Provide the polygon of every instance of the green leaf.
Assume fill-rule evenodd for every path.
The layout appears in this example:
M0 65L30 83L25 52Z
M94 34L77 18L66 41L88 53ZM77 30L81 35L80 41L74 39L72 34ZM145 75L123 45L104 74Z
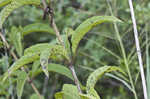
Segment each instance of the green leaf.
M79 94L80 98L81 99L96 99L96 98L89 95L83 94ZM64 96L64 92L63 91L61 92L57 92L55 95L55 99L64 99L63 96ZM72 99L72 98L71 97L71 99Z
M18 74L17 83L17 88L16 86L17 90L17 93L18 99L22 99L21 98L23 91L25 83L25 81L26 81L28 76L26 72L22 71L21 70Z
M86 20L75 29L75 32L72 36L71 43L72 41L72 50L74 54L75 54L77 47L80 41L86 33L90 30L95 26L102 23L107 22L122 22L120 20L112 16L95 16L93 17L92 17Z
M50 63L52 64L48 64L48 71L53 71L61 74L64 75L73 80L72 74L71 73L69 69L62 65L58 64L54 64Z
M0 48L4 47L3 46L3 42L1 40L0 42Z
M15 27L12 27L11 30L10 36L9 36L12 44L13 44L19 56L21 57L23 53L23 48L22 41L21 28L19 29Z
M34 73L38 70L40 65L40 61L38 59L36 62L35 60L32 66L31 76L33 76Z
M66 99L80 99L79 93L77 87L74 85L68 84L64 84L63 87L63 91L62 92L64 93L63 98Z
M71 56L72 52L71 47L73 45L69 45L71 44L71 40L70 42L69 39L72 40L70 39L72 35L73 33L74 35L74 31L70 28L66 28L65 31L66 36L65 34L65 41L64 39L65 43L65 47L67 51L69 56Z
M48 43L40 43L42 44L37 44L30 47L26 49L25 48L24 55L35 53L39 53L39 54L44 50L47 48L52 48L50 47L54 46Z
M0 8L10 3L12 0L0 0Z
M60 55L64 57L69 60L69 58L67 54L67 52L64 47L60 45L56 45L47 43L40 43L42 44L37 44L32 46L28 48L24 51L24 55L26 55L32 53L39 53L39 54L43 51L48 48L51 49L51 53L52 53L50 57L51 58L55 59L57 55Z
M3 24L8 16L16 9L22 6L27 5L31 5L29 4L34 5L39 5L40 4L40 0L14 0L4 8L2 10L0 13L0 29L1 29Z
M80 98L83 99L96 99L96 98L86 94L80 94Z
M50 58L55 59L60 58L60 55L64 57L65 59L69 60L68 54L66 49L61 45L56 45L52 47L51 50L52 51L51 54Z
M57 92L55 95L55 99L63 99L63 92Z
M36 53L32 54L30 54L23 56L18 60L14 63L13 64L4 75L3 81L5 81L9 75L13 74L12 73L26 64L28 64L38 59L39 59L39 55Z
M69 78L74 81L71 71L66 67L64 65L51 63L49 64L48 65L48 71L50 72L54 72L65 76ZM38 75L42 72L42 68L40 68L34 72L30 73L32 74L32 77L34 77ZM83 90L86 89L85 86L83 86L80 82L80 85ZM37 64L38 64L38 63L37 62Z
M32 94L30 97L30 99L42 99L40 98L39 97L37 94ZM42 98L43 99L44 99L43 95Z
M43 71L47 77L49 77L48 68L48 60L50 56L51 51L52 53L51 48L46 48L45 50L41 52L40 57L40 61L42 68Z
M48 70L49 72L53 72L58 73L67 77L73 80L72 74L71 73L69 69L64 66L60 64L56 64L53 63L49 64L48 65ZM41 68L37 70L33 75L35 76L42 72L42 69Z
M87 92L87 95L93 97L94 99L100 99L100 97L94 88L93 88L90 89L89 93ZM86 91L88 91L86 90Z
M23 33L23 37L24 36L30 33L35 32L44 32L49 33L53 35L55 35L55 33L51 27L50 28L49 24L37 23L33 23L35 24L32 24L25 26L22 33Z
M2 76L0 76L0 96L4 95L8 95L9 93L7 89L11 86L9 85L12 84L16 82L16 78L10 77L12 78L8 79L4 82L2 82ZM11 81L11 82L10 83L10 81Z
M87 93L88 94L92 96L96 97L96 99L99 99L99 97L97 93L94 89L94 87L96 83L98 80L99 79L106 73L114 71L118 71L117 70L123 73L124 73L119 67L111 66L103 66L105 67L101 67L97 69L91 74L90 75L88 78L86 86L87 90L86 89Z

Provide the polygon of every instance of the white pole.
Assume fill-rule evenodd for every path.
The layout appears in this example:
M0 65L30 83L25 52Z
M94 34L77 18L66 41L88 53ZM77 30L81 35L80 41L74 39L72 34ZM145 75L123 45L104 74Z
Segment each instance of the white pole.
M147 90L145 78L143 66L143 64L141 52L139 41L138 37L138 33L136 23L134 12L132 1L133 0L128 0L130 8L131 15L133 24L134 32L135 41L136 45L137 55L138 55L139 65L140 71L142 82L143 87L144 99L148 99L147 94Z

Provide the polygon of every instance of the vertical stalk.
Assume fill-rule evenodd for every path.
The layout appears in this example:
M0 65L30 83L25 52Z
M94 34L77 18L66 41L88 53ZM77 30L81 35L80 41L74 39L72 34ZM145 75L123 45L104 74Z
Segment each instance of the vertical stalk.
M47 89L48 81L49 79L46 75L45 77L43 87L42 91L42 95L45 96Z
M70 65L69 68L71 70L74 80L74 81L77 86L79 92L82 93L80 86L80 84L77 76L73 65Z
M53 25L52 26L55 32L60 44L65 48L64 42L63 41L60 35L60 33L58 29L54 19L53 16L53 14L52 16L49 12L48 14L50 22L53 22L49 24ZM69 68L71 72L74 79L74 81L77 87L79 92L82 93L80 86L80 84L75 71L74 69L74 65L73 67L72 62L68 62L70 63ZM47 5L45 0L42 0L42 1L44 8L44 12L48 6ZM73 60L72 58L71 61Z
M60 33L56 25L55 21L53 17L54 16L49 13L47 13L50 21L50 23L52 26L55 32L60 44L64 46L63 40L62 39L60 35ZM44 13L46 11L48 6L46 2L46 0L42 0L42 3L44 7ZM52 11L52 13L53 13L53 12Z
M148 33L148 24L146 24L146 67L147 69L146 74L147 88L147 92L150 93L150 64L149 51L149 47L150 45L148 43L148 39L149 41L148 36L149 36ZM148 99L150 99L150 94L148 94Z
M116 23L114 23L114 26L116 33L117 38L120 44L121 50L125 64L129 78L133 91L133 92L135 99L138 99L137 96L135 88L131 74L129 67L129 66L126 55L124 45L123 47L123 42L122 42L120 34ZM112 9L108 0L107 1L107 3L109 7L112 17L113 15Z
M138 37L138 33L136 23L134 12L132 1L133 0L128 0L130 9L131 16L133 24L134 31L134 35L135 39L136 47L138 57L139 65L141 76L143 88L144 98L147 99L148 99L147 96L147 90L145 78L143 66L143 62L141 52L139 41Z

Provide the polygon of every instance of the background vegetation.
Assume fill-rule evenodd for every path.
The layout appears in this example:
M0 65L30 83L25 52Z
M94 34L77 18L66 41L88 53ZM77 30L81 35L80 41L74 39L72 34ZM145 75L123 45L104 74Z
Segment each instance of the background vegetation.
M139 99L143 99L143 91L141 82L140 71L139 69L133 32L132 21L131 19L129 6L127 0L51 0L51 4L54 11L54 18L57 26L62 36L65 35L65 31L68 27L74 30L84 21L89 18L93 16L114 16L123 21L122 23L104 23L95 27L85 35L81 41L77 51L76 56L74 67L78 78L82 85L84 86L86 85L86 81L89 75L98 68L105 66L116 66L121 68L128 75L123 75L117 72L107 73L99 80L95 86L95 89L102 99L134 99L136 94ZM11 14L5 22L1 31L2 34L7 41L9 46L9 50L6 43L0 38L0 79L2 79L4 74L7 70L14 62L16 60L11 53L14 52L19 59L23 55L23 50L35 44L42 43L53 43L57 42L54 30L49 24L50 23L48 17L43 21L43 15L42 4L38 6L26 5L15 10ZM30 72L36 71L41 62L36 61L32 64L27 64L29 65L24 67L29 71L31 79L40 93L46 99L54 99L55 92L60 92L64 84L74 84L73 80L66 76L68 74L60 75L59 71L63 70L63 69L56 71L50 69L49 78L46 77L44 73L35 73L33 76ZM144 62L144 67L146 78L147 83L150 82L149 49L149 40L150 36L149 32L150 16L150 4L149 0L133 0L134 7L137 25L142 53L142 57ZM13 83L13 79L9 78L7 84L0 83L0 99L17 99L16 83ZM29 82L26 81L21 99L28 99L37 97ZM29 27L35 28L33 23L39 23L39 28L46 28L46 29L39 31L34 30L29 33ZM64 60L58 58L58 60L50 60L49 63L54 63L64 65L66 64ZM17 32L22 29L28 32L22 32L21 37L12 33ZM3 3L2 5L3 0L0 0L0 11L4 8ZM148 89L150 90L150 85L147 84ZM128 71L127 66L129 67L130 75ZM14 42L18 42L19 40L19 44ZM10 2L12 0L7 0Z

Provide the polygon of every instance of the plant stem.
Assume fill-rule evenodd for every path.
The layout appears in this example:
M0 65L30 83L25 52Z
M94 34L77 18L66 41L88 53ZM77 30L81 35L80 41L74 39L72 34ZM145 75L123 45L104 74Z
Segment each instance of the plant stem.
M65 48L64 42L63 41L60 35L60 33L58 29L54 19L52 15L49 13L48 12L49 18L49 20L52 20L49 22L53 22L49 24L53 25L52 26L55 32L60 44ZM73 64L72 66L72 61L70 66L69 64L69 68L72 73L74 80L75 83L77 87L79 92L82 93L80 86L80 84L75 71L74 68ZM48 7L45 0L42 0L42 1L44 8L44 13L47 8ZM72 58L72 60L73 60L73 59Z
M47 89L48 81L49 79L46 75L45 77L43 87L42 91L42 95L45 96Z
M132 1L133 0L128 0L129 3L131 16L133 24L134 31L134 35L135 39L136 47L138 57L139 65L141 76L143 88L144 98L147 99L148 99L147 96L147 90L145 78L143 66L143 62L141 52L139 41L138 37L138 33L136 23L134 12Z
M114 27L116 32L117 39L118 39L120 44L121 50L125 64L127 71L130 81L133 91L133 92L135 99L138 99L137 96L135 88L131 74L129 67L129 66L126 55L125 51L122 40L121 41L121 36L120 36L118 28L116 23L114 23ZM113 16L112 8L111 7L108 0L107 1L108 5L112 16Z
M55 32L58 39L60 43L60 44L64 46L64 44L62 38L61 39L60 33L56 25L55 21L53 17L50 13L48 13L49 19L49 21L50 19L52 23L50 23L52 26ZM44 7L44 13L47 8L49 6L47 5L45 0L42 0L42 3Z
M31 80L31 85L36 94L38 95L40 99L42 99L42 97L37 89L32 81ZM28 78L27 78L29 82L30 80L29 76Z
M75 83L77 86L79 92L82 93L80 86L79 80L78 79L73 65L69 65L69 69L71 70Z
M30 84L35 92L39 97L41 99L42 99L42 98L38 90L35 86L33 82L31 80L29 76L28 75L27 80ZM0 36L2 40L6 46L7 50L8 48L9 50L10 46L3 35L2 34L0 31ZM17 56L16 55L13 51L10 51L10 53L16 61L17 60L18 60ZM21 69L26 72L23 66Z
M57 87L57 85L59 81L58 78L59 80L59 75L57 74L56 73L52 79L55 81L53 81L50 93L48 97L48 99L52 99L54 94L55 94Z
M146 79L147 83L147 92L150 93L150 61L149 52L149 48L150 44L148 44L149 39L148 38L149 34L148 36L148 28L149 24L146 24L146 66L147 70L146 73L146 77L147 81ZM148 94L148 99L150 99L150 94Z

